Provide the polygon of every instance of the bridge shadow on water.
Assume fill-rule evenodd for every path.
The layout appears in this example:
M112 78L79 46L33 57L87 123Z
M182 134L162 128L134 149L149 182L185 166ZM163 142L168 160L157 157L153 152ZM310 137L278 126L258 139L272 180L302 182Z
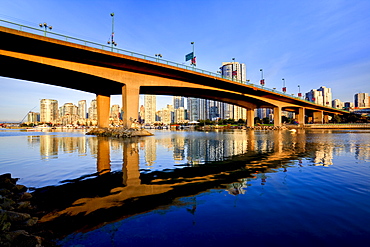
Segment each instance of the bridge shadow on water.
M288 167L292 161L306 156L307 149L305 142L296 141L293 148L291 142L283 142L281 132L277 131L273 136L274 140L270 140L273 145L269 152L262 152L255 148L258 146L253 137L249 136L248 151L244 154L228 157L221 161L206 162L202 164L191 164L185 163L173 169L166 169L162 171L139 171L139 157L138 144L135 139L123 140L123 162L122 171L110 172L109 139L105 138L98 138L97 173L84 176L77 179L63 181L63 185L38 188L33 191L33 202L41 213L40 227L51 231L56 238L61 238L74 232L88 232L109 223L116 222L129 217L151 211L159 208L164 209L174 205L186 206L186 202L180 199L184 197L194 196L212 189L224 189L235 195L242 193L240 188L234 185L243 179L254 178L260 173L276 172L278 168Z

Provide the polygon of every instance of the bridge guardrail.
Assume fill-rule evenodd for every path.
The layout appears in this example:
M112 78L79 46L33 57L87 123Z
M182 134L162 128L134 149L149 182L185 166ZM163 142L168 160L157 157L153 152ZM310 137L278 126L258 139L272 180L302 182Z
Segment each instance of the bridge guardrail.
M130 56L164 64L188 70L193 71L212 76L229 80L235 82L252 86L258 88L283 95L286 97L288 97L320 105L316 102L308 101L308 100L273 89L268 88L263 86L251 83L247 81L234 80L233 78L222 76L221 74L199 69L193 66L190 66L170 61L163 59L150 56L106 45L69 36L45 30L40 28L36 28L12 22L0 19L0 22L4 24L3 26L17 30L26 32L39 35L41 33L46 37L52 38L77 44L108 51L116 52L116 53ZM338 109L333 107L327 107L329 108Z

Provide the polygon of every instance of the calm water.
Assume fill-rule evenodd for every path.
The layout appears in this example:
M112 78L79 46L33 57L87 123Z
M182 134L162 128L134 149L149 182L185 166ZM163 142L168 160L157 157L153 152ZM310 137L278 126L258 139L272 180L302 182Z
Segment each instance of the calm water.
M0 174L8 172L20 179L19 183L34 188L36 195L45 197L56 210L53 214L46 215L41 221L60 231L61 238L58 243L63 246L229 246L236 244L266 246L356 246L370 241L370 131L358 130L317 130L292 132L288 131L245 131L239 130L227 132L153 131L155 136L128 140L110 139L85 136L83 132L28 132L0 130ZM53 206L52 199L57 201Z

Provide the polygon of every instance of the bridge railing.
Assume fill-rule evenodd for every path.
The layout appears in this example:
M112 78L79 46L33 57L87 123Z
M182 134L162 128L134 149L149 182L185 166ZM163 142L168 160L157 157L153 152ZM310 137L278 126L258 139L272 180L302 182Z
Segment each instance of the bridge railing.
M81 39L61 34L56 33L43 28L37 28L24 25L0 19L0 22L2 26L25 32L41 35L47 37L69 42L98 49L115 52L121 54L156 62L200 73L212 76L229 80L235 82L248 85L265 90L283 95L286 97L288 97L304 101L317 104L316 102L312 102L305 99L301 97L299 97L282 92L275 89L271 89L263 86L251 83L249 81L244 81L238 80L228 77L223 76L219 73L216 73L197 68L194 66L190 66L174 62L159 58L117 48L107 45Z

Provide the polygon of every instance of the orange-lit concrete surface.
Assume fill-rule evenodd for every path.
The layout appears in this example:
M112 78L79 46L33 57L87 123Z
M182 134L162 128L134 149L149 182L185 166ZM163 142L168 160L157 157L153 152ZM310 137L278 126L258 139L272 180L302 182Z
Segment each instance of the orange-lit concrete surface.
M100 127L108 127L109 121L110 95L122 95L123 119L126 126L130 127L133 120L138 119L139 94L171 95L212 99L240 106L246 108L248 117L247 126L253 126L254 110L258 108L274 108L274 122L277 126L281 125L281 111L284 110L297 112L299 123L304 123L304 116L308 114L315 123L322 123L326 121L328 114L342 114L347 112L342 110L330 108L309 102L273 91L257 87L252 84L245 84L165 64L129 56L33 34L3 27L0 27L0 59L2 66L0 76L37 82L90 92L97 94L98 114L98 123Z

